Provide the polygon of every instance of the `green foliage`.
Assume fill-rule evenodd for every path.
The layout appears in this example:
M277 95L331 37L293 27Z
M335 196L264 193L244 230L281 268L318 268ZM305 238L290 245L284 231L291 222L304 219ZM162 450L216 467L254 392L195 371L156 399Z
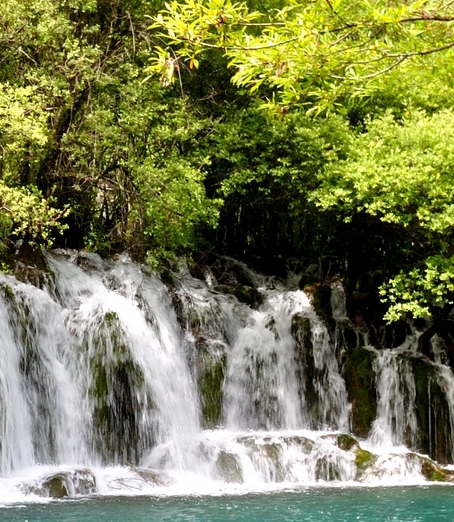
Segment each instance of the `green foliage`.
M209 163L205 168L210 192L217 194L225 200L218 237L218 242L227 241L231 248L230 255L234 252L267 255L272 251L282 253L306 250L305 256L318 250L320 237L316 233L316 228L323 225L317 221L314 206L308 199L309 194L319 183L317 174L324 165L341 157L351 135L345 120L338 118L316 122L297 112L281 119L257 109L257 104L252 104L247 108L235 108L218 125L208 144Z
M390 307L384 318L390 321L395 321L408 313L417 318L429 317L436 307L442 308L454 304L454 257L446 258L440 255L427 258L422 268L418 267L406 273L401 272L387 283L383 285L380 291L381 295L390 303Z
M454 194L454 112L445 110L430 116L418 112L397 123L391 114L369 122L366 133L359 136L353 143L347 160L332 164L324 171L322 188L314 193L318 205L324 208L336 206L345 210L347 220L352 212L365 212L371 215L378 215L382 221L408 226L418 226L433 232L444 233L454 224L454 207L452 203Z
M68 246L89 248L107 254L110 250L129 248L140 256L152 248L154 257L187 252L196 247L199 226L215 226L219 202L207 200L204 187L203 159L197 152L197 142L211 127L210 119L193 116L187 101L165 91L154 81L143 85L142 69L151 44L146 31L145 10L154 9L153 3L137 0L94 1L90 0L70 0L59 2L48 0L8 0L0 5L0 128L0 144L3 154L0 160L0 178L12 195L19 191L25 196L14 205L3 196L8 209L4 218L3 235L23 236L38 242L51 243L50 229L60 220L59 230L66 228L65 237ZM37 212L29 215L30 204L27 199L33 195ZM51 199L58 210L43 209ZM42 222L37 221L41 211Z
M322 186L311 194L318 206L324 209L336 207L347 222L359 214L367 214L402 228L411 241L411 254L406 267L387 284L382 286L381 294L391 305L387 316L387 320L396 320L403 314L409 312L416 317L427 315L432 307L452 303L452 229L454 222L454 113L448 109L429 116L421 112L410 113L401 121L396 121L391 114L369 122L365 133L361 134L353 142L347 159L327 166L322 175Z
M452 232L454 221L454 114L451 109L454 92L451 5L432 0L402 3L338 0L334 2L269 0L238 3L222 0L170 2L163 12L161 0L4 0L0 7L0 238L4 250L19 238L35 245L60 244L107 254L126 248L156 268L163 258L214 249L241 256L297 255L320 266L320 273L345 273L351 288L366 293L378 288L391 305L387 318L392 320L404 313L420 316L453 305ZM268 104L280 107L280 117L259 109ZM150 55L154 55L149 71L162 77L143 79ZM320 112L331 113L329 118L313 117ZM149 15L155 18L151 32Z
M394 1L318 0L303 2L293 1L261 11L250 10L247 3L234 3L228 0L187 0L183 2L172 1L166 4L166 9L155 17L153 26L169 46L158 48L149 70L160 73L163 84L170 85L181 62L187 62L190 68L198 66L201 54L207 49L218 48L229 60L229 64L235 71L232 81L241 86L247 86L252 92L262 87L271 88L275 95L267 103L286 107L296 104L304 106L309 113L336 110L346 96L362 97L375 90L382 76L420 56L429 56L453 47L452 37L453 5L439 0L419 0L405 3Z
M65 229L65 225L60 222L61 218L65 215L66 211L61 211L49 206L49 204L36 189L18 188L13 188L6 186L4 182L0 180L0 239L4 239L11 236L18 238L26 238L31 244L36 245L37 243L49 246L51 243L52 232L56 230L61 232Z

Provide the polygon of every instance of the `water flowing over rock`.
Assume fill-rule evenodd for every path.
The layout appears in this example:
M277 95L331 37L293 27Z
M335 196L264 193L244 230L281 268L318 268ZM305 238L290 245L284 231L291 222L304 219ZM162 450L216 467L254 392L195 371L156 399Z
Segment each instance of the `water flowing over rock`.
M348 320L344 290L339 280L322 286L312 282L305 292L297 287L302 276L293 276L286 282L256 274L243 264L227 258L196 274L183 263L161 279L123 255L116 261L107 261L87 252L57 251L44 254L45 269L33 271L33 278L0 275L0 492L59 498L93 494L144 493L160 488L171 491L233 487L259 490L270 484L294 485L331 482L396 483L435 480L452 481L452 473L441 465L453 462L454 404L454 378L441 341L433 361L418 352L417 334L411 330L401 346L387 349L368 346L366 336Z

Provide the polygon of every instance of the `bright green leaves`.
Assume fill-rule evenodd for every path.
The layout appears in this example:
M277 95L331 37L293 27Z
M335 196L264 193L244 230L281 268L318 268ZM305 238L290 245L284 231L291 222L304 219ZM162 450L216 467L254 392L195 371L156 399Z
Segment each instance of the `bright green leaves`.
M25 238L30 244L34 245L41 244L46 246L50 246L52 242L52 234L56 231L62 231L66 228L60 221L67 213L66 209L62 211L51 207L49 204L36 189L18 188L13 188L6 186L4 182L0 181L0 241L11 236L17 238Z
M24 156L28 157L30 170L35 170L38 166L49 137L49 131L47 125L48 114L45 109L45 101L37 89L31 86L23 87L14 87L8 84L0 84L0 145L2 152L0 159L0 166L1 178L13 183L19 183L20 171Z
M330 165L322 175L322 187L313 196L322 208L336 206L344 210L347 217L353 212L363 212L379 217L383 221L405 226L414 225L432 232L445 233L453 226L454 174L454 112L445 110L430 116L418 112L398 123L391 115L369 122L366 133L361 135L354 141L347 160Z
M385 317L388 321L395 321L408 313L417 318L429 317L435 306L442 308L446 305L454 305L454 257L446 258L439 255L428 258L425 262L423 267L414 269L407 273L402 272L381 287L380 294L390 306Z
M382 75L418 56L425 56L454 47L453 19L454 5L436 0L422 0L406 3L399 2L342 0L334 3L318 0L310 2L289 2L284 8L270 9L263 13L250 11L245 3L234 4L223 0L205 1L189 0L165 4L167 9L154 18L153 29L161 29L159 36L167 41L169 49L159 49L149 69L153 72L160 72L167 83L180 62L192 63L205 49L217 48L228 58L230 66L235 69L233 83L255 90L263 85L276 94L266 103L286 107L294 105L304 106L310 112L332 111L348 96L365 96L369 90L375 91ZM169 58L172 62L172 72L169 68Z
M351 145L348 159L329 165L321 177L321 186L312 196L318 206L325 209L336 208L348 222L354 215L367 214L377 217L381 220L407 229L407 234L413 238L413 255L420 251L420 259L414 269L401 273L382 288L382 295L391 305L386 319L396 320L404 313L411 313L416 317L427 315L431 307L452 303L454 286L454 266L452 244L452 233L454 221L454 113L449 110L444 110L429 116L417 111L398 123L391 115L369 122L366 132L358 136ZM424 249L438 254L429 256L425 259Z
M138 173L138 178L141 182L140 188L141 196L138 205L143 206L142 212L145 228L144 232L148 236L154 247L148 252L149 261L155 264L163 259L194 250L197 246L197 237L194 231L202 224L212 227L216 226L218 217L220 200L209 200L206 196L203 184L204 175L187 161L176 156L167 158L165 166L156 166L152 160L144 162ZM140 216L140 207L136 214Z

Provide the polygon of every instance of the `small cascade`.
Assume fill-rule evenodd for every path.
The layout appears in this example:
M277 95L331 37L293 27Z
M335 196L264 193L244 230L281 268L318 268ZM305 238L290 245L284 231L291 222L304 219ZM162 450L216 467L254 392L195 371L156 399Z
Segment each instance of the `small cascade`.
M350 406L348 401L345 383L339 372L339 368L334 348L336 346L331 342L326 327L319 319L313 327L313 334L312 339L314 363L315 368L314 377L314 387L316 391L319 414L318 426L333 427L340 430L348 430L349 426L349 422Z
M17 370L20 364L20 353L15 344L9 322L7 302L2 298L0 302L0 329L2 333L0 340L0 430L1 451L0 470L2 475L9 473L13 469L28 467L33 463L33 445L31 437L31 422L27 406L23 383Z
M413 372L408 358L401 357L399 353L391 350L384 350L379 352L373 361L373 366L377 379L377 393L378 397L377 410L377 418L373 424L369 439L372 444L376 447L407 445L415 448L418 438L418 428L415 410L416 393Z
M74 364L74 355L70 347L69 339L60 314L60 308L46 293L31 286L21 283L10 277L4 277L0 283L9 299L2 299L1 319L3 323L1 345L3 351L8 352L3 360L8 366L1 381L6 391L1 397L5 401L6 429L1 438L4 447L10 449L2 453L2 473L37 463L84 462L86 455L83 431L83 422L78 405L79 401L75 388L74 376L69 370ZM8 311L8 321L4 316Z
M106 261L94 254L66 250L44 253L48 267L35 282L39 288L8 275L0 276L0 498L60 497L95 494L152 494L158 489L169 494L249 490L327 483L416 483L426 480L454 480L454 475L431 459L453 463L454 403L454 378L439 339L434 362L417 353L414 338L398 348L379 350L363 345L346 316L345 293L338 281L323 289L331 292L329 320L317 316L306 293L286 283L259 276L242 264L228 259L196 279L184 264L161 278L122 255L115 261ZM376 403L366 427L352 434L353 418L366 409L370 398Z
M239 331L238 336L232 347L228 360L225 387L225 412L226 426L230 429L248 429L261 430L294 429L308 426L307 413L304 397L300 396L297 375L295 343L291 333L291 322L293 313L309 308L309 301L303 292L299 291L288 294L271 295L263 308L252 315L249 325Z
M71 335L74 350L79 353L79 385L85 400L85 409L91 413L95 438L92 445L105 462L138 462L150 447L171 441L174 446L172 457L176 464L184 467L185 452L181 449L185 439L193 437L199 430L198 405L197 396L183 351L181 333L169 298L164 286L157 278L143 273L137 265L125 258L108 270L95 269L95 279L102 275L102 286L94 287L97 291L90 295L85 287L77 285L71 288L72 277L68 281L66 269L62 270L56 289L63 287L65 298L70 303L79 302L78 306L65 313L65 323Z
M436 378L437 388L442 392L447 411L443 412L443 405L435 397L435 401L431 401L430 393L431 388L436 390L433 382L428 388L428 404L435 402L435 408L433 408L433 422L434 426L433 430L429 421L429 453L436 455L439 446L444 441L446 448L446 460L454 461L454 376L450 368L441 364L437 364Z

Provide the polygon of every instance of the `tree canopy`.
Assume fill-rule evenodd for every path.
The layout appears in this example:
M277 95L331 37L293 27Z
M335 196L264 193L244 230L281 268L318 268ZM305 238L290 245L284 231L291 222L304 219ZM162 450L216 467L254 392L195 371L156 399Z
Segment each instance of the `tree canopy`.
M191 68L198 66L202 55L208 49L217 49L225 55L234 71L232 81L253 91L263 87L268 104L278 104L282 109L298 104L311 113L334 109L348 96L364 97L373 94L385 75L395 69L419 58L450 50L454 45L453 23L454 19L454 4L440 0L418 0L414 2L353 0L324 0L277 2L268 2L256 11L246 2L234 3L229 0L185 0L166 3L166 9L153 18L153 28L161 29L160 36L166 45L158 48L151 71L159 71L164 85L172 82L179 67L183 62Z
M165 3L146 0L5 0L0 7L0 263L21 245L82 247L107 255L124 250L156 267L167 258L183 255L194 260L208 258L211 252L238 257L266 271L280 272L280 258L296 258L301 266L316 266L319 283L334 277L344 280L350 302L385 299L387 318L445 316L454 306L453 195L454 62L453 3L430 1L406 2L250 0L246 3L212 0Z

